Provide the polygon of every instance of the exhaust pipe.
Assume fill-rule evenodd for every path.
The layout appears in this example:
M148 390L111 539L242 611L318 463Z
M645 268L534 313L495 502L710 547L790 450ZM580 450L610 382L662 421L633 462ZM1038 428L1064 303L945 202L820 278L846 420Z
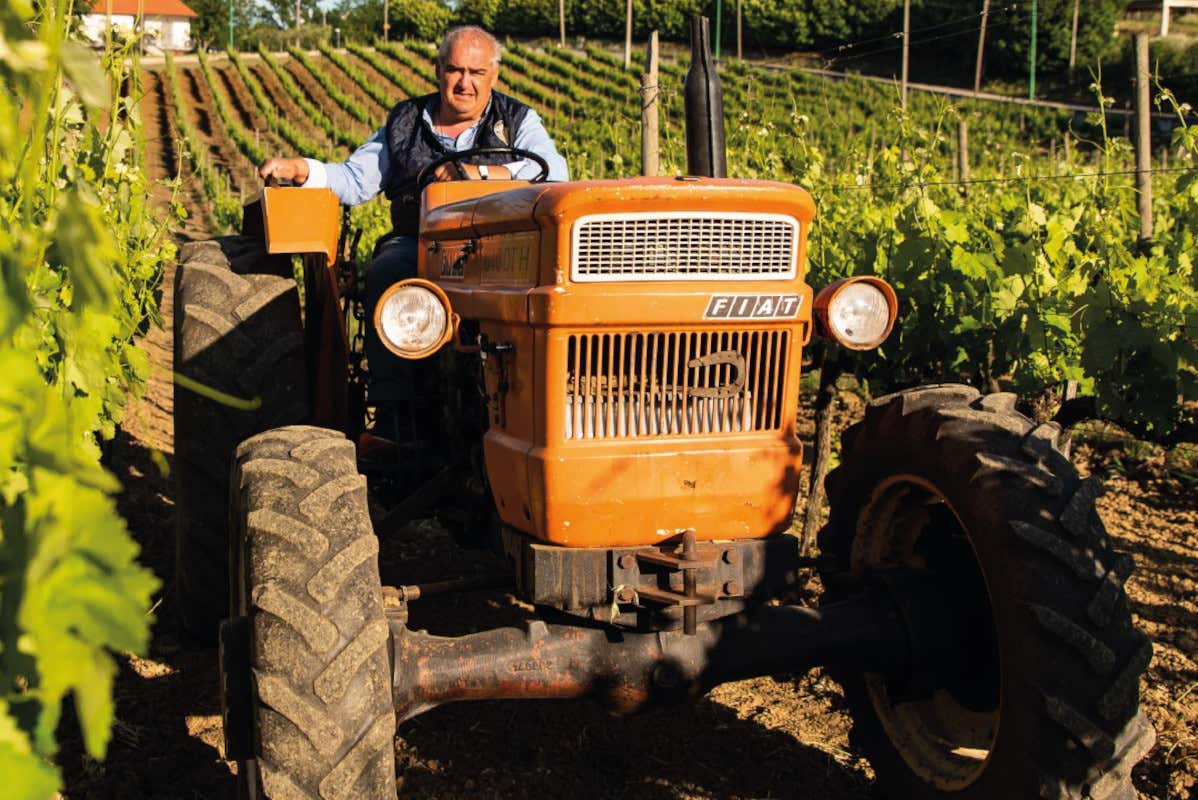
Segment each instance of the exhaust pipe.
M690 175L722 178L726 176L726 147L721 83L712 58L709 46L710 26L708 18L697 16L692 18L691 33L691 61L685 82L685 106L688 171Z

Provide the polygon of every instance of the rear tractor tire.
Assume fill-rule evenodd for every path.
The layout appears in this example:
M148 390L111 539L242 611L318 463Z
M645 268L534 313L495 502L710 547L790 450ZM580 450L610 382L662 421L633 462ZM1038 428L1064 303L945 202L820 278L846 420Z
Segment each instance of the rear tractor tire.
M238 447L230 512L237 544L231 553L236 615L221 628L222 698L226 736L226 757L237 759L241 798L393 800L397 794L393 743L395 723L386 622L377 560L378 544L368 516L365 478L357 473L355 447L342 434L316 427L292 426L259 434Z
M195 644L214 643L219 622L228 614L228 561L227 515L230 467L235 447L248 436L277 426L306 421L309 411L307 376L297 288L289 273L291 260L268 256L259 241L251 237L227 237L183 246L175 278L174 337L174 369L186 378L235 398L261 400L258 409L244 410L179 385L176 389L174 407L176 514L175 607L184 639Z
M844 432L841 464L827 479L832 514L820 537L821 551L837 565L823 574L829 602L861 582L902 574L925 598L906 621L915 642L911 666L902 677L836 671L854 721L853 742L873 764L881 793L888 798L1132 800L1131 769L1154 743L1154 730L1139 709L1139 681L1153 654L1148 638L1133 626L1124 585L1132 568L1131 558L1115 551L1093 504L1102 487L1095 479L1082 480L1058 445L1059 426L1037 424L1015 411L1013 394L982 395L967 386L929 386L881 398L869 405L864 420Z

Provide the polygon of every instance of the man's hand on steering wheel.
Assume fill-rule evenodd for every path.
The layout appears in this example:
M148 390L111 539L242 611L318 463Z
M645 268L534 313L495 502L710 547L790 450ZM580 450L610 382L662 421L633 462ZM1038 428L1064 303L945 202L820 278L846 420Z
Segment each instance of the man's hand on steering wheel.
M433 180L438 181L476 180L482 179L481 172L478 166L454 161L440 165L433 173ZM494 165L488 167L488 180L512 180L511 173L507 167Z
M437 158L421 169L416 177L418 186L423 187L434 181L453 180L476 180L481 177L478 165L465 163L466 159L479 156L503 155L517 159L530 160L537 164L540 169L539 173L530 180L535 183L546 181L549 171L548 163L542 156L531 151L513 147L478 147L465 150L448 152ZM496 166L488 167L491 172L487 179L500 180L510 178L510 174L506 168Z

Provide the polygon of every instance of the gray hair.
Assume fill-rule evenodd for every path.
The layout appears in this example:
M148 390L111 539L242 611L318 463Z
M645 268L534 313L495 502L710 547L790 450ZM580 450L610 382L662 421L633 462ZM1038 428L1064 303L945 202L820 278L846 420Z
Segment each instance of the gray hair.
M437 61L438 67L444 67L450 50L457 41L463 37L480 39L491 47L493 54L492 65L499 66L503 50L502 45L494 36L481 27L470 25L453 27L446 33L438 49Z

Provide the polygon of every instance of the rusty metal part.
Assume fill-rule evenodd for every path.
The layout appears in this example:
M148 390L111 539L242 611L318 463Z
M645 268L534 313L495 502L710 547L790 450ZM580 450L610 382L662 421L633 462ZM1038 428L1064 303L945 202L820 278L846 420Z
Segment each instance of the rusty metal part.
M491 699L556 699L594 697L615 714L630 714L653 706L673 704L698 695L723 682L828 664L887 674L901 670L908 661L906 631L885 592L866 592L853 599L818 609L761 605L753 611L698 625L691 636L679 631L643 633L615 632L612 628L548 624L540 620L529 621L523 629L505 628L452 638L437 637L392 623L393 698L400 722L448 702Z
M684 607L684 634L689 635L695 635L697 623L696 609L692 602L697 596L697 558L695 534L694 529L689 529L684 533L682 549L682 559L689 564L683 568L684 594L688 602Z
M383 586L381 588L384 615L388 622L392 622L402 625L406 625L408 618L408 610L407 599L401 587Z
M505 525L501 533L504 552L514 567L517 594L526 602L562 611L573 616L643 631L679 628L685 625L685 607L695 607L696 624L737 613L756 602L763 602L794 583L799 563L797 539L786 534L757 540L695 542L690 558L680 552L678 541L653 548L573 548L544 544ZM692 568L696 587L692 596L687 599L684 571ZM736 584L738 592L723 591L728 583Z
M493 589L509 587L513 584L513 577L509 574L485 575L466 577L413 585L402 585L393 589L403 602L410 602L423 598L454 592L487 589ZM389 589L394 587L384 587L384 592Z

